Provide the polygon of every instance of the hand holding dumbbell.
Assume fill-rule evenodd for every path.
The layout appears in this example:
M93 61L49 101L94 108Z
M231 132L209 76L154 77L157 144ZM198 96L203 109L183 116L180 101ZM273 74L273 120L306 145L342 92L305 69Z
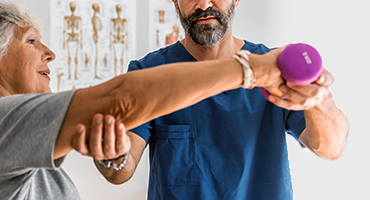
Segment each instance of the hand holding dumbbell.
M296 85L306 85L311 83L317 80L321 74L322 66L322 60L319 54L316 49L309 45L300 43L289 45L282 51L278 58L277 64L283 78L283 79ZM264 88L260 87L261 93L268 101L270 93Z

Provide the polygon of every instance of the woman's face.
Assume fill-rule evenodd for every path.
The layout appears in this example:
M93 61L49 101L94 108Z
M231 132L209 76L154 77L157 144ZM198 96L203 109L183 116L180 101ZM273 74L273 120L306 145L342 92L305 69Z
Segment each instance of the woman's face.
M11 94L40 93L51 92L49 85L50 79L49 75L50 71L47 64L55 59L55 54L41 42L41 35L39 31L29 28L23 28L16 26L14 30L14 34L13 39L9 45L7 50L7 54L0 60L0 85Z

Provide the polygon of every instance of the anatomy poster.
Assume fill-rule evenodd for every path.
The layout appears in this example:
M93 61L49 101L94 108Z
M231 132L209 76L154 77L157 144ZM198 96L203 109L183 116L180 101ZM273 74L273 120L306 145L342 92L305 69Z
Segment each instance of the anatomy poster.
M149 0L149 49L150 51L173 44L184 37L184 32L182 27L173 2L170 0Z
M136 58L136 1L130 0L74 0L70 1L62 0L52 0L50 4L50 47L56 53L57 59L50 66L52 69L51 79L52 77L51 85L53 92L89 87L101 83L121 74L126 73L129 61Z

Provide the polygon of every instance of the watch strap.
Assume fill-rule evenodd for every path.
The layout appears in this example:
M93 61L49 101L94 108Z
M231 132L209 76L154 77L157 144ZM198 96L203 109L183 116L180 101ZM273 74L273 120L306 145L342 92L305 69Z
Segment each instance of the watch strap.
M98 162L106 168L112 168L116 170L120 170L124 168L126 166L127 162L128 159L130 154L130 149L124 156L123 154L124 158L123 161L119 164L112 162L114 161L106 160L99 160Z

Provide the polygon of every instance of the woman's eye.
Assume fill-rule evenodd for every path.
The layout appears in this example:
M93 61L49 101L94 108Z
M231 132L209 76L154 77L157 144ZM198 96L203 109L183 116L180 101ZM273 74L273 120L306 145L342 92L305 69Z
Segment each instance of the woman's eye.
M35 42L35 40L31 39L32 40L28 40L29 45L30 44L34 44Z

